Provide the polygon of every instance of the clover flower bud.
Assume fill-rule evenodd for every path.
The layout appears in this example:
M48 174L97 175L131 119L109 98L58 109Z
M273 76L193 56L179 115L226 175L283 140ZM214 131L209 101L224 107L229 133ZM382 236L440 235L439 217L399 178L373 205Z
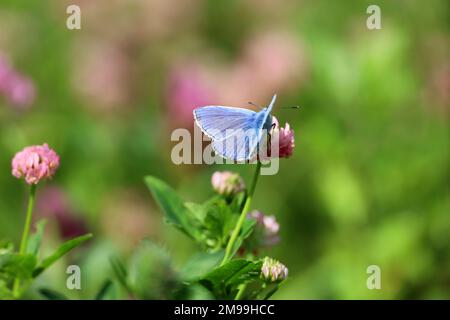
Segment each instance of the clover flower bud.
M245 190L245 184L243 180L239 174L227 171L220 172L218 171L212 175L211 182L214 190L218 193L226 196L233 195Z
M272 282L277 282L282 281L287 278L288 274L288 268L278 261L272 258L266 257L264 260L261 270L261 277L266 280Z

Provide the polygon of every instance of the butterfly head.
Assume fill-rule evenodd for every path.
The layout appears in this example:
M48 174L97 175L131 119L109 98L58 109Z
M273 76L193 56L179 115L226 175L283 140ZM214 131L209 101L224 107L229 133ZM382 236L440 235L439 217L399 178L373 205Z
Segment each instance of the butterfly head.
M272 117L271 112L274 106L277 96L275 93L270 103L263 111L264 112L267 114L263 127L264 130L265 128L268 132L271 129L273 120Z

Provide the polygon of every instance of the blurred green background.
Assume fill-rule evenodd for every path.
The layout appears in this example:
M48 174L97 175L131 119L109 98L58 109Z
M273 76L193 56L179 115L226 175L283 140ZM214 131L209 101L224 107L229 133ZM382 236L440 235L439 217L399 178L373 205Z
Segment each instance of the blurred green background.
M1 0L0 5L0 54L19 72L33 81L36 96L29 106L19 106L0 95L0 237L20 241L27 193L26 185L12 177L10 162L15 153L27 145L47 143L61 156L61 167L52 181L39 186L36 216L52 217L45 244L48 251L56 247L61 238L84 228L96 234L93 241L39 278L37 285L46 284L76 298L91 298L111 272L107 257L113 253L129 255L141 238L149 237L165 245L179 266L196 249L185 236L163 224L161 214L142 181L148 173L168 181L186 200L201 201L211 196L210 175L216 170L236 170L248 180L255 169L247 166L174 165L170 158L172 129L179 127L193 128L192 108L210 103L245 107L248 100L265 106L275 92L279 95L278 106L302 105L301 111L275 110L277 118L295 129L296 147L293 157L281 161L279 174L260 178L252 207L276 216L280 224L281 243L266 253L288 265L290 276L274 299L361 299L450 298L450 198L449 194L450 12L448 1L389 1L161 0L47 0ZM82 290L69 293L65 286L65 267L69 262L82 265ZM66 6L77 3L81 8L81 30L66 29ZM380 5L382 30L367 30L368 4ZM381 290L367 290L367 266L378 265L381 269Z

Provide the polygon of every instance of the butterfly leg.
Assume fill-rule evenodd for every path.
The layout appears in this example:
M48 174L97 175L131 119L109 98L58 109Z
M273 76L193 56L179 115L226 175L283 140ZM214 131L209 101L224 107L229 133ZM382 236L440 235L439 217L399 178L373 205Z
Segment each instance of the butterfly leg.
M271 131L276 127L276 123L272 123L271 127Z

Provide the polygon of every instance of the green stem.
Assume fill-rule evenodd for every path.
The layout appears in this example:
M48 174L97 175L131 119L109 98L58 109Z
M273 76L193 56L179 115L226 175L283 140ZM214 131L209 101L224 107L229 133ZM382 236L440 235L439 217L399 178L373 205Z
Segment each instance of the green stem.
M257 161L257 166L246 200L243 208L237 223L234 229L227 245L225 255L221 263L221 266L228 262L231 258L232 253L235 242L241 230L243 224L246 218L247 213L250 208L251 203L256 186L260 172L261 162Z
M235 297L234 300L242 300L242 297L245 291L247 284L242 284L239 288L238 292Z
M32 213L34 206L36 191L36 185L32 183L30 191L27 210L25 224L20 245L19 254L22 255L26 253L28 242L28 237L30 229L32 218ZM18 298L20 295L20 279L16 278L14 282L13 293L14 297Z

